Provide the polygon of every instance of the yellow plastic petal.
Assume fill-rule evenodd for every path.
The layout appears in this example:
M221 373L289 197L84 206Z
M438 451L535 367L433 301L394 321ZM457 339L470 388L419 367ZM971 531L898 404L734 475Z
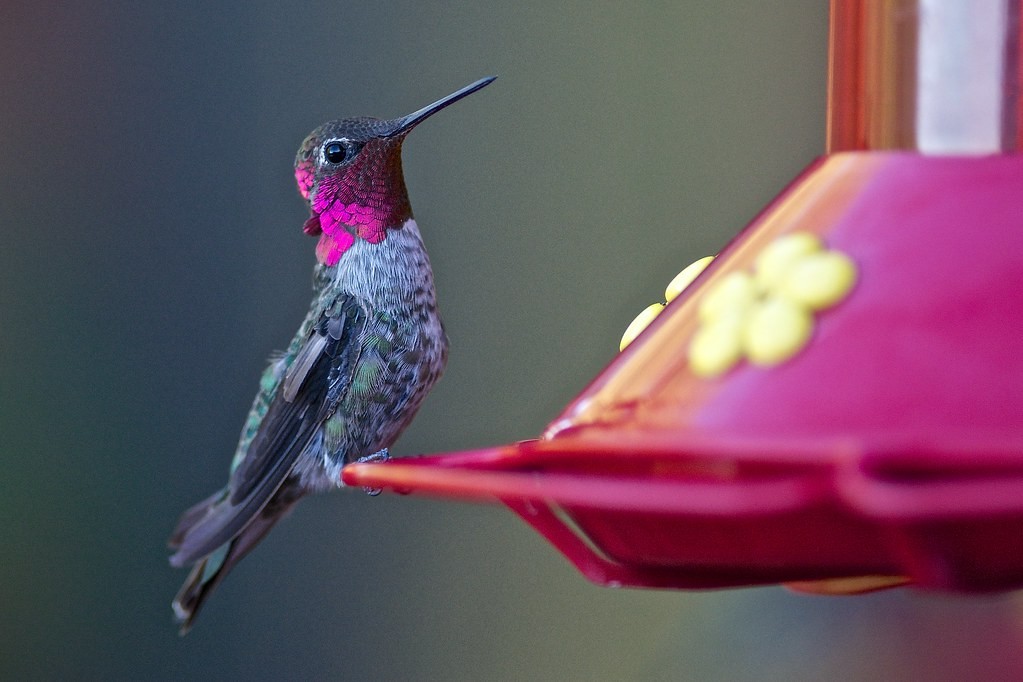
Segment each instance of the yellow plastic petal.
M679 295L709 264L714 258L714 256L707 256L696 261L685 268L673 278L667 287L665 293L665 298L668 303Z
M629 325L626 330L620 342L620 350L624 350L657 316L663 310L664 305L660 303L654 303L649 306L639 313Z
M755 302L757 293L755 284L752 277L748 273L740 271L735 271L726 275L714 284L704 295L699 308L699 316L702 322L706 323L722 317L744 314Z
M696 375L707 378L718 376L732 368L742 357L742 318L738 315L719 318L701 326L694 335L688 350L689 367Z
M846 297L856 281L856 266L850 258L838 251L826 251L806 256L799 260L781 281L778 287L778 293L815 310L822 310L834 305Z
M757 257L754 263L755 278L760 291L766 292L776 287L784 277L793 267L797 261L809 255L820 251L823 247L822 241L817 235L806 232L795 232L778 238L766 246Z
M773 365L783 362L797 353L807 342L811 336L813 325L812 315L807 309L792 301L782 298L769 298L750 311L743 329L743 345L746 355L751 362L758 365Z

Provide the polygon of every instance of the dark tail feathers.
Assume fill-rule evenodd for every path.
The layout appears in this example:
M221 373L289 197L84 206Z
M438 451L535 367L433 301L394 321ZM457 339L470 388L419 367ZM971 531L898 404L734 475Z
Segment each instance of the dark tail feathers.
M215 589L237 563L248 554L279 520L287 514L297 499L292 499L286 502L280 499L276 505L273 501L258 515L233 539L196 563L172 603L176 619L180 625L180 635L185 635L191 628L202 606ZM184 512L168 543L171 549L178 549L191 528L206 516L209 511L225 497L222 490Z

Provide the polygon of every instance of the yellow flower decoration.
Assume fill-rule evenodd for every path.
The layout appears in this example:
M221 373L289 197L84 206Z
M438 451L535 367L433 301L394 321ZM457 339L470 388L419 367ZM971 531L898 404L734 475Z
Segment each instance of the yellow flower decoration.
M791 358L807 344L812 335L815 313L833 306L845 298L856 282L856 267L849 257L837 251L825 249L819 237L811 233L799 232L780 237L766 246L754 261L753 272L737 271L725 275L703 293L698 310L700 325L689 342L688 357L692 371L699 376L714 377L726 372L744 358L756 365L772 366ZM706 257L686 268L673 280L666 293L668 301L678 295L706 266L713 257ZM663 304L654 304L643 311L630 325L622 339L622 350L663 310Z
M662 311L666 304L678 296L705 268L713 260L714 256L707 256L689 265L670 282L665 292L665 302L652 304L643 310L628 326L620 342L620 351L625 349L653 320Z

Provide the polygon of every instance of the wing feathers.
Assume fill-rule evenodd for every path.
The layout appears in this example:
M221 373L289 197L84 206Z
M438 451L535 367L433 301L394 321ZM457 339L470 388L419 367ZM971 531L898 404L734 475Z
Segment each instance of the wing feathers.
M345 296L334 302L323 315L289 367L281 384L248 448L245 458L232 474L225 500L208 506L201 518L200 511L214 497L186 513L188 524L182 523L172 539L178 551L169 559L174 566L183 566L196 562L239 535L271 500L287 479L299 458L313 440L326 418L330 416L348 387L361 350L360 340L367 316L355 299Z

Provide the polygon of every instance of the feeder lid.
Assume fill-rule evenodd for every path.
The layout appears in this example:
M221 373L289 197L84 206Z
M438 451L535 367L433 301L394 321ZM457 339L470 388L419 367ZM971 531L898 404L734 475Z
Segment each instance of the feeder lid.
M884 576L865 583L814 583L823 591L887 585L908 579L922 587L962 590L1004 589L1023 585L1023 326L1023 157L929 157L903 152L851 152L830 155L815 163L739 235L550 425L539 440L469 453L345 467L346 484L501 500L522 515L595 582L662 587L707 587ZM708 367L695 351L703 333L726 317L728 328L712 340L736 347ZM823 295L812 283L836 278L828 262L837 263L839 284ZM710 305L716 297L727 301L728 287L747 290L738 304ZM772 269L772 251L782 253L783 267Z

